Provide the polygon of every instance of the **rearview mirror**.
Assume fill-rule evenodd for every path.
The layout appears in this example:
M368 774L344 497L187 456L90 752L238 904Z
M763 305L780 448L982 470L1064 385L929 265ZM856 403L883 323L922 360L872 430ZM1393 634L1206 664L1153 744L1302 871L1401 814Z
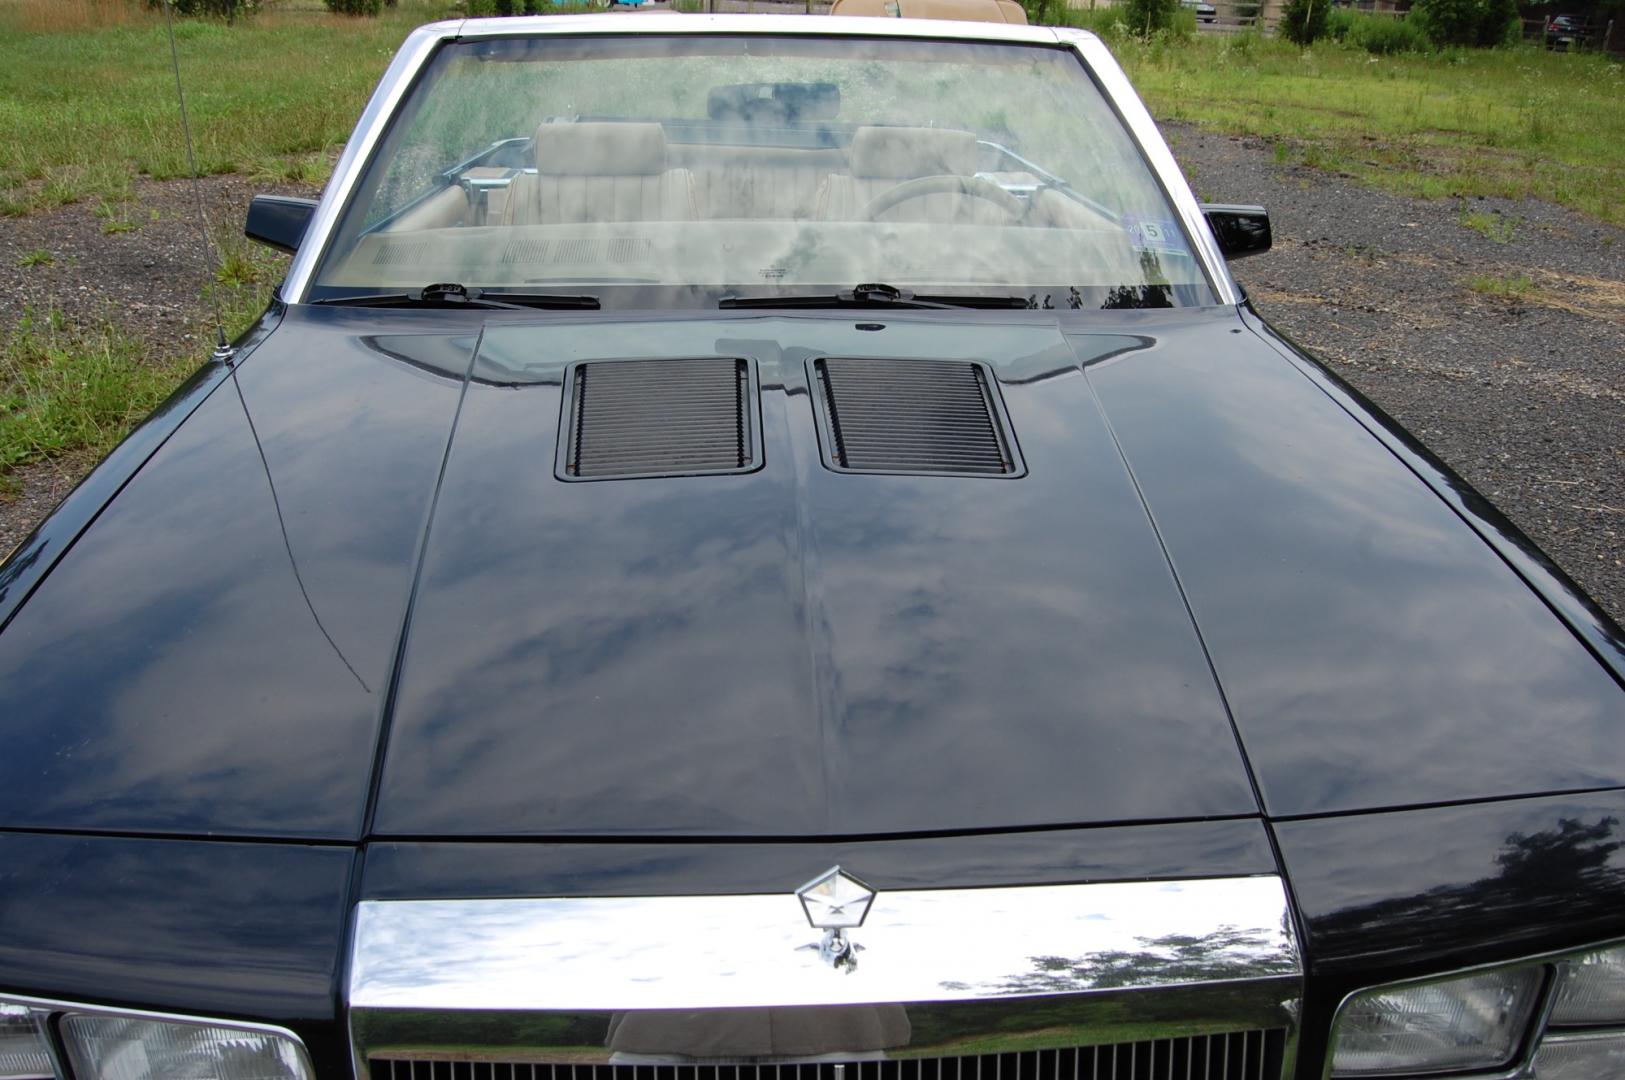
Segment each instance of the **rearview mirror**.
M1271 248L1272 240L1271 226L1267 210L1261 206L1204 204L1201 208L1223 255L1227 260L1240 258L1265 252Z
M252 240L290 254L296 251L317 205L317 200L295 197L268 195L255 195L251 201L244 230L245 236Z

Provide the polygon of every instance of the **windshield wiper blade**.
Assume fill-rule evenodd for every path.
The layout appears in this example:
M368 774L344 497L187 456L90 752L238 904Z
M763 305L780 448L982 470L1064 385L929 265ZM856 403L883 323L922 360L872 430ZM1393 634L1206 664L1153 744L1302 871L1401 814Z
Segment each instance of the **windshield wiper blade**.
M733 296L721 298L718 308L804 308L891 307L941 309L969 308L974 309L1025 309L1036 305L1029 298L997 294L920 295L882 283L859 284L849 291L839 293L745 297Z
M471 288L455 283L439 283L408 292L368 294L324 298L310 301L315 304L342 306L401 307L437 307L441 308L470 307L494 309L558 309L595 310L601 308L598 298L588 294L529 293L525 292Z

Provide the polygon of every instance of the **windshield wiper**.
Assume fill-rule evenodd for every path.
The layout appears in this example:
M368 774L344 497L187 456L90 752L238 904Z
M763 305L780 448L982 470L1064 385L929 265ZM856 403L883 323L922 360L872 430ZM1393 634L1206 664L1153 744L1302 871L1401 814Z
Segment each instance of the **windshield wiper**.
M940 309L970 308L975 309L1024 309L1036 306L1029 298L996 294L920 295L882 283L866 283L840 293L745 297L733 296L721 298L718 308L803 308L892 307Z
M367 294L324 298L310 301L314 304L383 307L435 307L440 308L471 307L497 309L561 309L594 310L601 308L597 297L585 294L528 293L513 291L471 288L455 283L438 283L410 292Z

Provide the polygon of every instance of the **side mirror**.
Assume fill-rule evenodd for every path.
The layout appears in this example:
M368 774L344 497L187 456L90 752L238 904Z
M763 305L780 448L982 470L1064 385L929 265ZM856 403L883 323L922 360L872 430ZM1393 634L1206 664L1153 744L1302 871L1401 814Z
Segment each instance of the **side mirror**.
M1267 210L1260 206L1203 204L1201 208L1215 237L1221 252L1227 260L1259 254L1270 250L1272 242L1271 226Z
M303 198L269 195L255 195L252 200L247 215L244 233L249 239L290 254L296 251L317 206L317 200Z

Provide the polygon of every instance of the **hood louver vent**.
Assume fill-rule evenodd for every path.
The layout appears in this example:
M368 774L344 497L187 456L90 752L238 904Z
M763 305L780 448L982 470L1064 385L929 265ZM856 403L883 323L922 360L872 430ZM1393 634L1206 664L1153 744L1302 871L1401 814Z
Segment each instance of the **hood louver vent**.
M573 366L567 378L564 397L566 407L556 473L564 481L749 472L761 466L761 452L754 371L746 360L728 358L594 361Z
M825 464L838 471L892 473L945 473L1015 477L1025 473L999 397L996 381L983 365L967 361L825 358L812 361L815 405L821 415Z

